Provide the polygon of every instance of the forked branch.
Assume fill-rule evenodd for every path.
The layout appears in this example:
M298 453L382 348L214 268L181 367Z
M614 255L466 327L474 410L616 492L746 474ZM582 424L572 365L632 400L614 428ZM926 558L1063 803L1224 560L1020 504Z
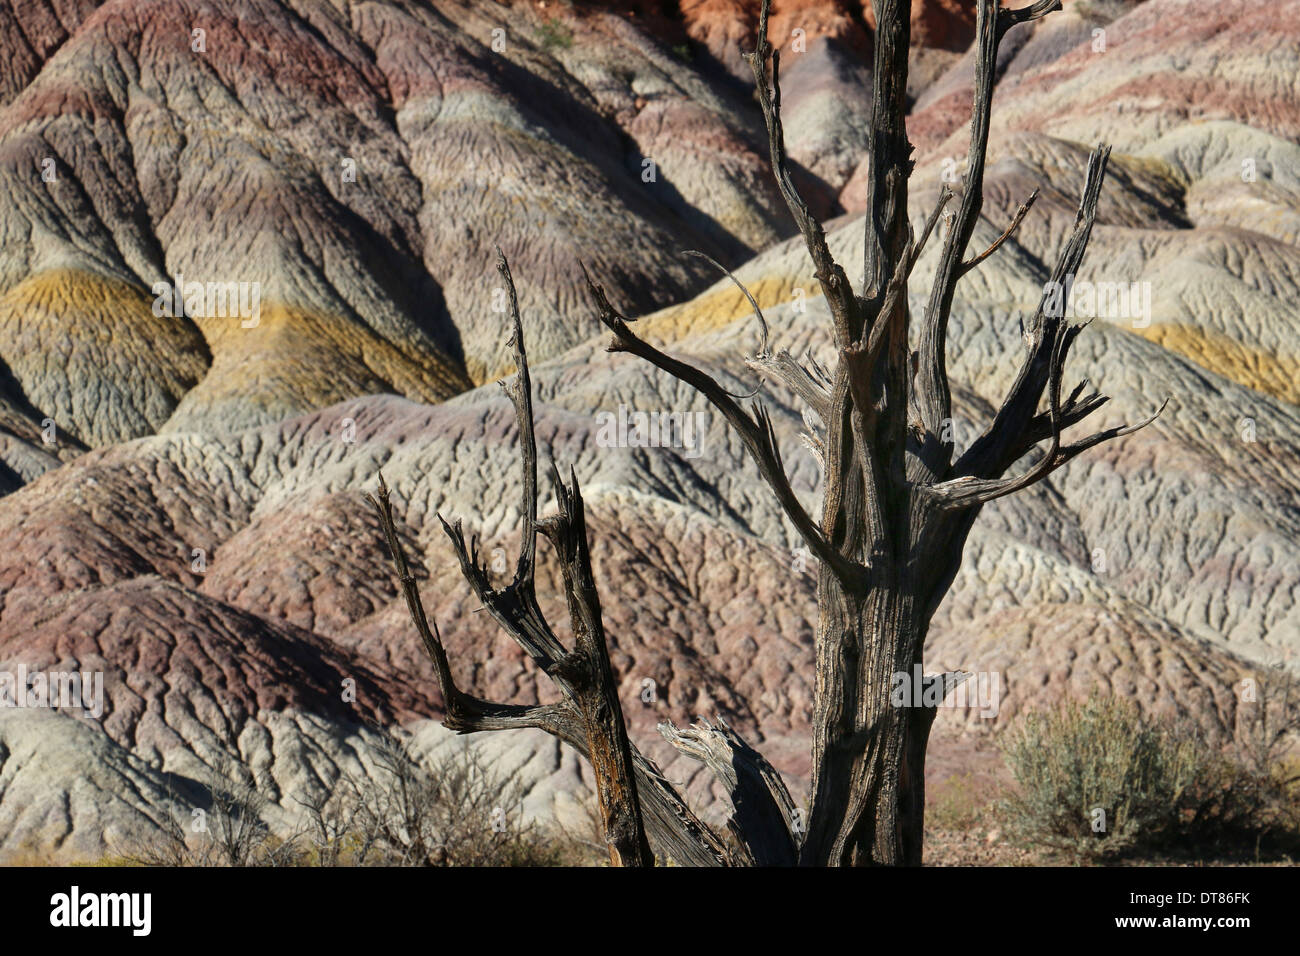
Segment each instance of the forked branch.
M614 335L615 341L610 350L630 352L697 390L719 411L739 436L787 515L814 554L840 576L853 577L861 569L834 550L797 498L785 473L779 447L770 418L762 405L755 402L753 414L745 412L728 392L706 372L668 355L636 336L628 326L628 319L612 307L602 288L586 275L587 286L601 321Z
M529 372L515 287L505 257L499 253L498 268L508 288L512 326L510 339L519 373L505 389L514 407L519 428L523 473L523 538L514 579L504 588L495 588L478 554L476 537L467 542L460 523L442 522L468 582L491 616L542 669L561 692L562 702L545 705L520 705L490 702L465 693L457 688L437 625L430 625L396 527L388 488L381 475L377 494L367 496L378 513L412 619L433 664L446 711L445 726L460 732L536 727L576 747L591 762L606 841L613 865L653 866L644 820L648 820L661 844L676 859L696 865L720 865L732 860L718 836L697 818L655 766L630 745L603 628L603 621L586 539L585 514L576 476L567 485L555 474L558 512L540 523L537 518L537 458ZM548 536L559 558L575 647L566 651L542 613L535 596L536 537L539 531Z
M1060 0L1045 0L1017 10L999 9L998 0L978 0L975 45L975 82L969 146L961 202L949 230L924 315L918 352L917 403L923 428L931 434L943 435L943 423L951 418L951 398L946 365L946 337L955 289L959 279L995 251L1019 224L1034 198L1020 208L1010 228L990 249L969 261L963 261L983 204L983 182L991 119L993 93L997 78L997 52L1002 38L1012 26L1039 18L1061 7ZM930 465L937 476L951 461L951 443L939 442Z
M1090 156L1084 187L1073 230L1026 329L1030 350L1008 395L989 426L953 466L953 479L922 487L922 491L946 508L970 507L1010 494L1046 477L1079 454L1107 440L1128 435L1154 422L1166 405L1141 423L1103 430L1083 440L1063 445L1060 437L1064 429L1081 421L1107 401L1098 392L1079 398L1087 383L1080 383L1063 404L1059 395L1068 351L1084 325L1070 325L1065 319L1064 293L1083 260L1095 219L1110 148L1099 145ZM1050 441L1049 449L1024 475L1006 480L997 477L1044 437ZM1036 412L1044 387L1050 393L1047 413Z
M781 114L780 67L780 53L771 48L768 38L769 0L762 1L755 51L742 55L750 64L755 80L756 91L769 135L769 149L773 171L779 189L803 237L836 324L841 347L853 340L852 318L856 310L851 286L844 271L831 254L823 228L811 212L795 186L787 158ZM770 58L772 66L770 80L766 67Z
M376 495L365 495L377 512L412 620L434 667L445 710L444 726L459 733L510 729L539 728L558 735L565 724L573 721L577 715L569 704L541 705L522 705L495 703L463 693L456 685L437 625L428 621L420 597L416 580L410 571L405 552L400 540L392 512L390 493L381 472Z
M998 250L1015 232L1029 211L1039 194L1039 190L1035 189L1027 199L1018 208L1009 225L997 239L983 252L971 259L963 263L959 275L963 275L972 270Z

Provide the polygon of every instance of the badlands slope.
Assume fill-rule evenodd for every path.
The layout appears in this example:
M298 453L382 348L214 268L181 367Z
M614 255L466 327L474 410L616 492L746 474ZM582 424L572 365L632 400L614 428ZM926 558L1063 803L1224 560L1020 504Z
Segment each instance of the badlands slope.
M534 366L540 457L577 470L588 504L594 561L633 737L714 814L722 809L696 768L666 752L654 723L722 714L757 742L801 794L806 778L815 573L736 440L697 397L631 357L610 354L576 282L581 257L648 335L748 393L757 329L741 296L676 251L701 247L730 264L761 300L778 346L830 362L826 309L768 180L755 111L728 73L735 38L681 4L693 62L673 52L671 30L584 6L558 15L488 3L251 3L211 6L134 2L4 4L0 23L34 24L19 42L7 25L0 126L0 670L103 670L108 701L99 720L44 710L0 710L0 852L93 858L152 828L169 787L186 797L225 754L245 764L288 823L297 793L370 768L374 722L407 726L423 748L455 746L434 722L440 703L390 574L376 521L361 497L383 468L462 686L501 700L546 699L552 691L473 601L434 514L463 517L509 565L517 545L519 490L514 417L494 379L507 371L504 316L493 308L492 246L510 255ZM978 244L992 240L1034 187L1043 194L1014 239L960 286L949 344L959 442L973 437L1012 380L1022 351L1017 319L1031 310L1069 229L1089 147L1101 138L1116 146L1082 280L1149 288L1150 310L1096 319L1078 342L1071 371L1112 395L1099 424L1138 419L1170 400L1151 428L1085 456L1028 492L986 508L930 635L929 666L1000 673L999 715L945 709L936 725L935 774L945 753L985 739L1024 709L1100 687L1152 712L1188 713L1210 734L1228 733L1241 716L1233 684L1260 666L1300 655L1300 416L1296 411L1300 274L1300 3L1147 1L1111 23L1075 7L1007 38ZM810 20L808 53L787 55L791 141L842 262L861 262L863 73L848 32ZM912 216L921 219L964 154L970 61L944 49L949 66L915 92ZM498 733L480 745L529 784L528 810L543 820L575 814L588 769L546 738ZM261 319L153 315L151 285L178 273L205 281L261 281ZM702 414L693 448L603 447L600 416L620 409ZM763 386L796 491L816 503L821 474L801 442L794 396ZM543 564L542 607L564 620L554 566ZM911 292L918 307L935 266L933 249L919 264ZM194 25L205 30L207 53L190 50Z

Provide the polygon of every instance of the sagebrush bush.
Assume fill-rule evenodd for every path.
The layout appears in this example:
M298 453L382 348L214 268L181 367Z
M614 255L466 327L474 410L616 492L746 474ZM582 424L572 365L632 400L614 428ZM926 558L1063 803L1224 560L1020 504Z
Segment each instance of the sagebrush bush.
M558 49L570 49L573 44L573 34L563 23L553 19L545 19L536 32L536 39L538 44L544 51L551 52Z
M1025 843L1039 844L1083 856L1110 856L1166 840L1179 824L1179 808L1202 774L1201 756L1194 740L1167 733L1162 727L1143 722L1135 707L1112 697L1094 697L1082 703L1070 701L1053 711L1029 714L1003 738L1002 747L1019 789L1001 807L1009 832Z
M1227 851L1246 845L1258 852L1263 840L1287 850L1294 842L1297 821L1294 783L1280 758L1256 766L1242 758L1238 748L1221 749L1209 745L1193 726L1143 718L1133 705L1113 697L1094 696L1083 702L1070 701L1051 711L1028 714L1001 739L1001 747L1017 784L1017 791L997 808L1011 836L1023 844L1052 848L1077 857L1101 859L1175 847L1185 851Z

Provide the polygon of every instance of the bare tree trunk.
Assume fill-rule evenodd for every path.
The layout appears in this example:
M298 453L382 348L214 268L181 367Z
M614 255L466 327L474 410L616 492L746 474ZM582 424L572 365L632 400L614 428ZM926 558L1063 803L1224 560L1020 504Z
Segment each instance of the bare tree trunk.
M814 767L809 830L800 859L805 866L919 863L919 841L908 841L904 835L918 831L923 803L923 776L915 762L923 760L930 721L918 721L912 708L899 708L894 701L894 674L911 672L923 640L910 583L903 568L898 574L876 573L862 590L849 590L831 574L823 574L819 586L820 619L817 640L817 687L813 745Z

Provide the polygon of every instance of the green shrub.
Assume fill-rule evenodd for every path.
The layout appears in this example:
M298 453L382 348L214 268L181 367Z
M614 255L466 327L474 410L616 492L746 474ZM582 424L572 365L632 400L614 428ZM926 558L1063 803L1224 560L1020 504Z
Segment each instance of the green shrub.
M1179 826L1179 808L1202 774L1201 756L1193 739L1176 739L1160 727L1144 723L1135 708L1112 697L1094 697L1083 703L1068 702L1055 711L1028 714L1002 741L1003 751L1020 790L1001 806L1010 833L1023 842L1051 847L1074 855L1094 857L1113 856L1166 841Z
M536 39L539 46L548 53L558 49L568 49L572 47L573 41L573 34L563 23L554 19L545 19L537 30Z
M1236 855L1244 848L1258 853L1267 840L1269 848L1288 850L1296 844L1295 784L1279 759L1264 767L1252 767L1236 750L1224 751L1209 745L1194 727L1142 719L1135 707L1114 697L1093 697L1084 702L1068 702L1053 711L1027 714L1000 742L1018 791L997 807L1012 838L1023 844L1054 849L1079 858L1102 859L1153 851Z

